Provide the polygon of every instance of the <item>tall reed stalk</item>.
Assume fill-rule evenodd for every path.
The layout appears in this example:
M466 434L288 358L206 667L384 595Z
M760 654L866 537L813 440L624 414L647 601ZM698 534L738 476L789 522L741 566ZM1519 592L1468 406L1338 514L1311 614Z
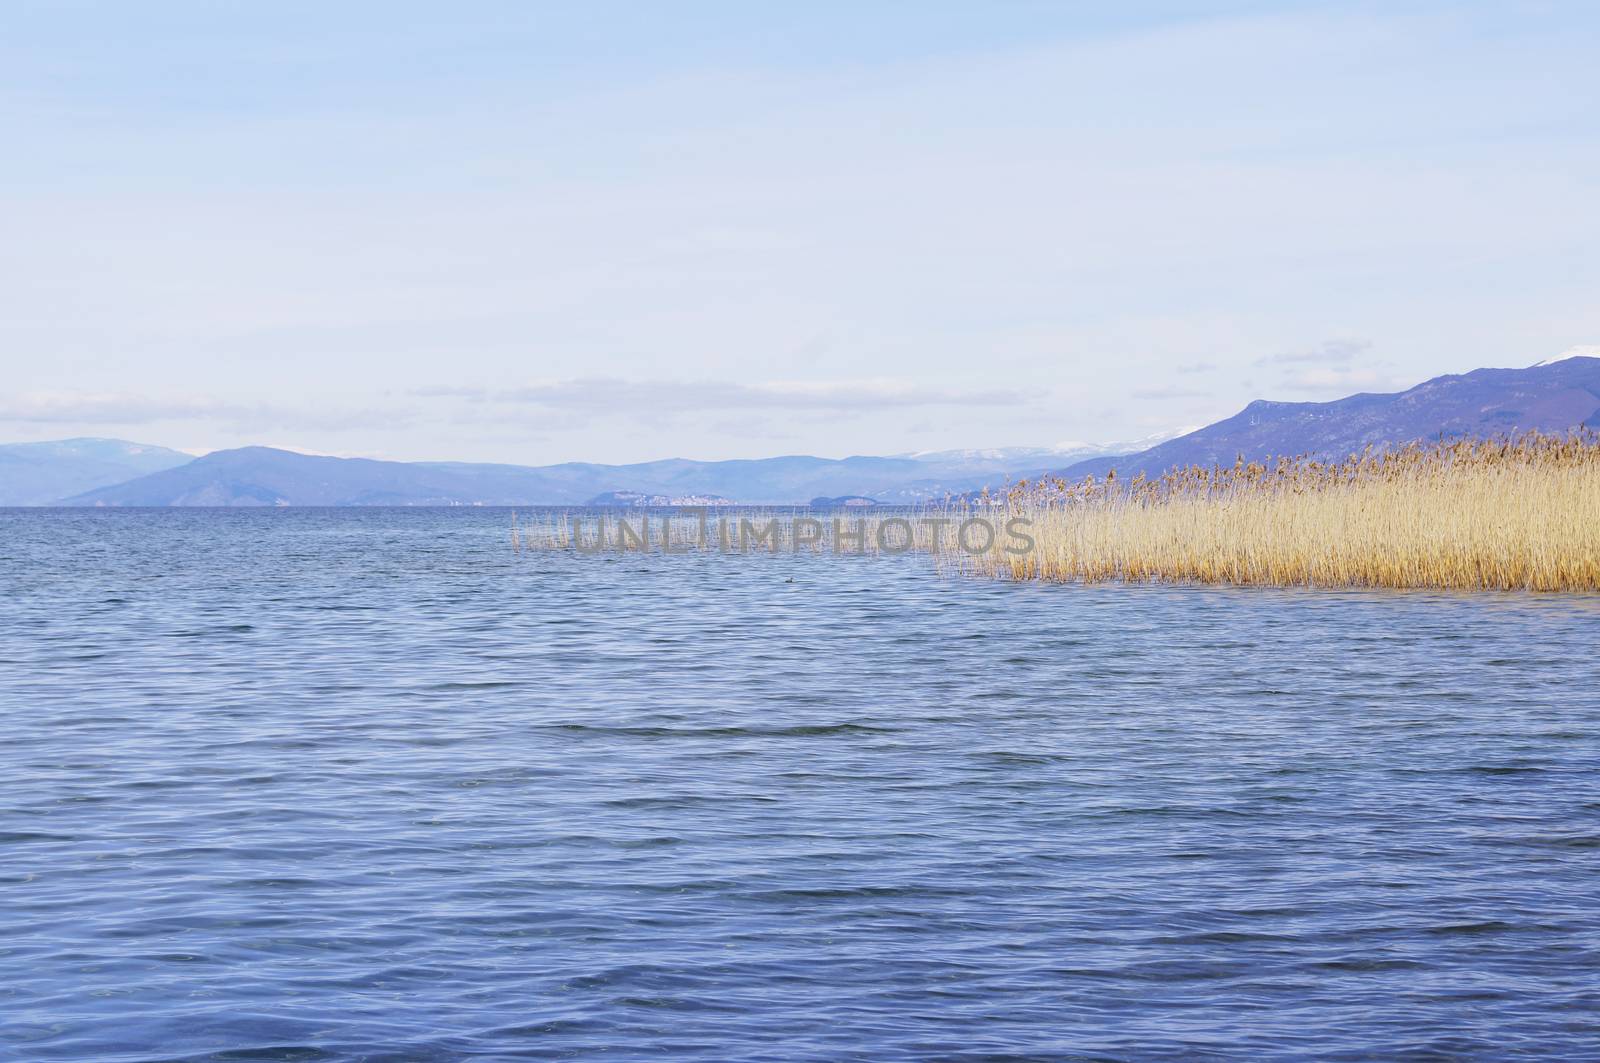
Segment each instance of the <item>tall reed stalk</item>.
M1190 467L1156 479L1024 482L989 504L1030 520L1036 548L1019 554L946 555L943 567L1004 578L1062 581L1165 581L1248 585L1525 590L1600 590L1600 435L1584 431L1563 436L1536 433L1509 439L1410 445L1330 463L1302 458L1215 468Z

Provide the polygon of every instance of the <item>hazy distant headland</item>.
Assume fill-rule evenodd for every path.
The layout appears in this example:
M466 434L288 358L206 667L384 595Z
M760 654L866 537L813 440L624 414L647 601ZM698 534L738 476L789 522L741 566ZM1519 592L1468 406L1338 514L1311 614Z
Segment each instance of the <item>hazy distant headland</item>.
M153 448L110 440L74 440L59 444L30 444L0 448L0 462L29 463L26 477L0 476L0 505L158 506L632 505L645 504L805 504L814 497L861 496L892 504L916 504L1042 472L1088 456L1144 449L1140 444L1011 449L835 459L792 455L752 460L704 461L673 459L630 465L571 463L536 467L481 463L388 461L310 455L267 447L247 447L216 452L197 458L182 454L155 472L134 466L110 468L106 459L124 449L131 455ZM32 452L11 457L26 447L61 447L55 475ZM94 467L83 467L72 455L89 448L98 456Z
M1105 474L1158 476L1173 468L1302 455L1337 460L1370 446L1381 448L1419 440L1498 437L1533 431L1556 433L1600 425L1600 358L1576 356L1523 369L1486 369L1435 378L1401 393L1353 395L1330 402L1254 402L1232 417L1183 434L1122 444L996 449L834 459L800 456L724 461L665 460L629 465L574 463L544 466L448 462L404 462L309 455L266 447L245 447L196 457L159 447L111 440L73 440L0 446L0 506L305 506L753 504L806 505L816 500L869 499L889 505L918 505L1017 481Z
M126 482L145 475L185 465L195 460L194 455L161 447L107 439L70 439L57 441L0 445L0 505L15 506L55 505L81 493Z

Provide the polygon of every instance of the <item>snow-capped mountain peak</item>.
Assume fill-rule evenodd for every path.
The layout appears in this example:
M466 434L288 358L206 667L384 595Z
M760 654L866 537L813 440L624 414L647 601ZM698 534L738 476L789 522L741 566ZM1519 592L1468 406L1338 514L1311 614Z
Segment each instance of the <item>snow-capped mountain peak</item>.
M1568 348L1556 356L1536 362L1531 368L1543 367L1548 366L1577 357L1600 357L1600 345L1578 345Z
M1051 446L1022 446L914 452L895 456L931 462L1011 461L1036 458L1051 461L1084 457L1119 455L1141 451L1171 439L1193 432L1197 426L1185 426L1147 436L1140 439L1097 442L1070 440L1059 442Z

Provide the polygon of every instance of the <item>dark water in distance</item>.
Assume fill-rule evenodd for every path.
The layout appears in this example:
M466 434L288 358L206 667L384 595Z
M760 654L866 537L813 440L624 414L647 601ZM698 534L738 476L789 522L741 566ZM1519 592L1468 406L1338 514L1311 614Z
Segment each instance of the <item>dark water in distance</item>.
M504 511L0 511L0 1054L26 1061L559 1059L808 1060L1600 1058L1600 598L1013 585L936 578L923 559L512 556Z

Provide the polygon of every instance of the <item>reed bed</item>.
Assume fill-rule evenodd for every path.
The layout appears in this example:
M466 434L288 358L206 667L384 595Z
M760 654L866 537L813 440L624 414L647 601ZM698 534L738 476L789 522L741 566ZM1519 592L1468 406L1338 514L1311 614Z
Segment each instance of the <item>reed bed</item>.
M1588 431L1564 435L1530 434L1512 438L1410 445L1330 463L1302 458L1220 467L1178 469L1158 479L1023 482L977 505L1027 519L1034 546L1028 551L941 554L941 568L1016 580L1166 582L1236 585L1574 591L1600 590L1600 435Z

